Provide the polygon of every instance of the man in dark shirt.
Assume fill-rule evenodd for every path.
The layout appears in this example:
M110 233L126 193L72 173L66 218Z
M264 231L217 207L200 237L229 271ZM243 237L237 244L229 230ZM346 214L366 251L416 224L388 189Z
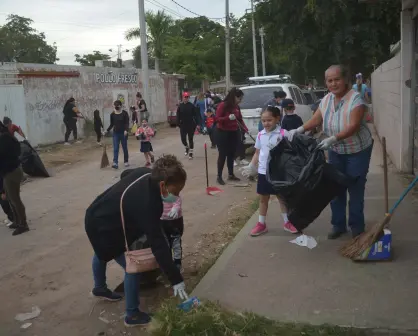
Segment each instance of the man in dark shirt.
M284 116L281 122L281 126L283 130L284 129L288 131L295 129L296 129L304 124L300 116L294 113L295 109L295 105L292 99L284 99L282 102L282 107L284 111Z
M200 113L197 107L189 101L190 96L188 92L183 92L183 101L179 105L177 111L177 124L180 129L181 140L185 148L185 156L189 156L189 159L193 159L194 139L194 133L196 129L200 123ZM186 141L188 137L188 142Z

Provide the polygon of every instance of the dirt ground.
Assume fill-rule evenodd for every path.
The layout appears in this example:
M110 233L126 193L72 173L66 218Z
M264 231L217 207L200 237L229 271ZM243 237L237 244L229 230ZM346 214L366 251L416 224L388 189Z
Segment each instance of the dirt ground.
M2 224L0 228L0 295L3 299L0 308L0 335L52 335L56 336L93 335L142 335L141 331L125 329L123 325L124 301L117 303L100 302L89 296L92 288L91 259L93 252L84 231L84 218L85 210L94 198L118 180L122 170L99 169L102 150L92 139L87 139L83 144L66 147L59 145L40 149L41 157L53 176L46 179L31 179L21 187L31 232L12 238L11 230ZM224 191L216 196L205 195L205 171L203 146L206 136L196 136L195 159L189 162L184 156L177 129L162 128L153 141L155 154L170 153L178 155L183 161L188 174L188 179L183 195L185 226L184 241L184 276L189 287L193 286L196 280L231 239L240 227L240 223L254 211L255 186L241 187L230 185L223 187ZM171 296L171 287L163 284L154 289L141 290L141 306L144 311L154 312L160 298ZM22 323L14 319L16 314L30 312L34 305L41 309L41 315L29 322L33 324L26 330L21 329ZM123 279L123 271L112 261L108 266L107 280L110 288L115 288ZM132 136L129 140L132 167L143 165L144 161L137 142ZM217 150L209 150L209 172L210 184L215 184ZM108 148L109 159L112 160L112 149ZM110 145L110 138L105 140Z

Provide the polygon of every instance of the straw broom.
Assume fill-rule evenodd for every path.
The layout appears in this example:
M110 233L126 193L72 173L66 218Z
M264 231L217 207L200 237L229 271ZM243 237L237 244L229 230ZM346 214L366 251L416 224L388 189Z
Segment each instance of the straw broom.
M100 168L102 169L108 167L110 165L106 150L106 146L104 143L103 148L103 153L102 155Z
M395 204L385 216L385 217L382 221L378 223L368 231L358 236L340 250L342 255L351 259L354 259L362 254L368 250L383 234L383 230L389 223L396 209L407 195L414 187L418 182L418 176L417 175L413 181L410 184L404 191L398 200Z

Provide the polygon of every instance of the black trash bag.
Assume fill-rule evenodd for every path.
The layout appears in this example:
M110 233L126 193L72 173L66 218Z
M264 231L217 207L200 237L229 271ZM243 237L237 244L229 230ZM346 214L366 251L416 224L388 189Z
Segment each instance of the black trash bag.
M330 202L334 198L340 193L344 191L354 180L339 171L333 166L327 163L323 151L317 149L317 142L314 138L304 135L295 135L291 143L286 139L283 140L274 148L270 152L267 168L267 180L272 184L273 188L286 204L288 209L288 216L290 221L299 231L303 230L316 219Z
M37 177L50 177L50 175L46 169L39 156L36 150L31 146L27 140L23 140L25 141L20 142L21 152L20 159L23 171L30 176Z

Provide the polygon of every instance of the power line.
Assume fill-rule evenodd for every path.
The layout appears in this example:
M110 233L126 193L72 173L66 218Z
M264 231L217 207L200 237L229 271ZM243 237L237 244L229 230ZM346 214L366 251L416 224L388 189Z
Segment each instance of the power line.
M205 15L201 15L197 13L192 11L180 4L174 0L170 0L178 6L192 14L197 16L200 17L206 17ZM207 19L214 20L222 20L225 18L221 17L223 18L209 18Z
M156 0L146 0L146 1L155 6L163 9L164 10L165 10L171 14L180 18L184 18L184 16L179 13L177 13L172 9L162 4Z

